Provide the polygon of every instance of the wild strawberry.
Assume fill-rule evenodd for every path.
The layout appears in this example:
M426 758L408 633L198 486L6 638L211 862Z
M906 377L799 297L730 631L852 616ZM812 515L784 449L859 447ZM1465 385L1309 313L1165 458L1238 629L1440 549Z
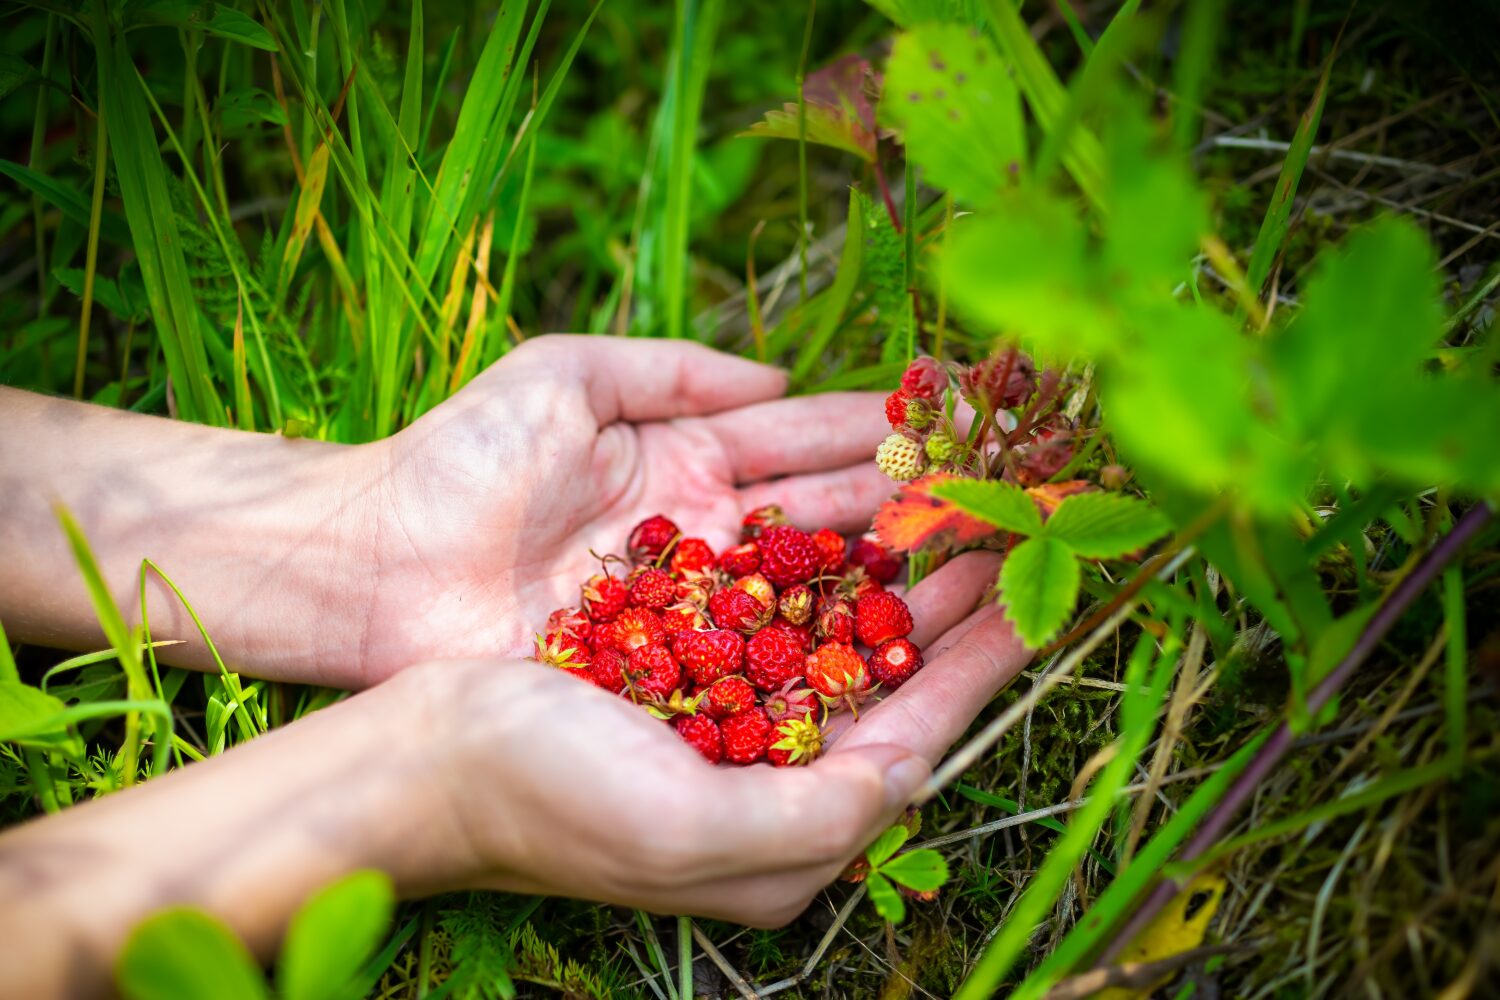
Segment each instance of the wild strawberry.
M825 607L818 616L815 633L819 637L835 643L851 644L854 639L854 609L848 601L839 600Z
M906 638L894 638L886 641L875 647L867 660L872 678L889 689L898 688L924 665L921 650Z
M599 574L589 578L582 588L582 608L594 624L612 622L627 605L629 596L626 584L618 578L605 574Z
M700 706L701 710L713 718L720 720L754 707L756 700L756 693L752 685L742 675L730 675L711 684L702 692L703 696Z
M654 515L636 525L629 535L627 546L628 554L632 562L637 564L658 562L664 554L681 534L679 529L672 521L661 515Z
M536 652L536 660L549 666L570 671L585 671L589 669L591 655L586 645L577 637L561 632L554 632L545 637L539 635L535 636Z
M760 565L760 552L756 542L750 541L733 547L720 554L718 558L718 568L732 578L740 578L757 572Z
M901 387L915 397L930 401L936 400L949 385L947 372L937 360L931 357L923 356L912 361L901 377Z
M652 694L641 700L642 704L648 713L659 719L670 721L682 716L697 714L702 698L701 693L690 695L680 687L674 689L665 697Z
M763 532L759 541L761 553L761 573L778 588L804 583L816 575L821 564L822 554L809 535L794 527L784 525L768 528Z
M781 617L795 625L803 625L810 619L815 605L815 598L811 590L804 584L797 584L783 591L778 601L778 607Z
M772 764L779 767L807 765L821 753L823 746L823 735L819 726L809 718L785 720L777 724L768 738L767 756Z
M663 643L666 635L660 616L650 609L638 608L626 608L606 630L607 640L600 640L628 655L632 651L643 646Z
M669 573L657 568L644 568L632 574L629 584L629 601L632 606L659 609L673 603L676 597L676 584Z
M805 652L810 651L813 644L812 628L810 624L797 625L778 616L767 624L761 631L775 631L783 633L795 642Z
M865 536L855 541L849 556L849 565L863 567L869 577L882 584L888 584L899 574L901 567L901 559L873 537Z
M876 463L879 470L892 479L901 482L908 482L918 477L925 468L925 453L921 444L917 441L900 433L893 433L882 442L876 451Z
M593 624L580 608L563 608L553 611L548 617L545 630L545 634L564 633L573 636L587 643L592 636Z
M957 440L947 431L940 429L933 432L928 438L924 445L924 450L927 457L933 465L942 465L951 461L959 454L960 450Z
M664 631L669 637L684 633L697 631L709 628L707 618L696 604L684 600L662 609L661 616Z
M637 647L629 654L626 671L635 691L648 697L667 698L681 682L681 667L664 645L654 643Z
M906 425L907 405L914 397L910 392L903 388L899 388L886 398L885 405L885 412L887 420L893 428L900 429Z
M1016 481L1024 487L1036 486L1047 481L1064 469L1072 458L1074 451L1072 430L1065 428L1049 428L1038 432L1029 445L1020 450L1016 471Z
M855 634L861 643L873 648L890 639L900 638L909 634L913 627L913 620L906 603L898 596L889 592L881 592L862 597L855 604Z
M865 661L852 647L841 643L825 643L806 658L805 665L807 683L811 688L830 700L856 698L868 689L870 683Z
M787 681L777 692L767 695L762 706L773 723L777 723L786 719L807 718L818 709L819 703L816 692L802 684L801 676Z
M801 675L805 656L804 648L800 642L780 629L766 628L759 631L748 640L745 647L746 677L760 690L766 692L775 691Z
M717 764L722 760L724 753L724 741L718 725L711 719L703 715L685 715L677 718L674 727L679 736L702 755L710 764Z
M772 729L772 725L765 713L760 708L751 708L724 719L720 724L726 758L733 763L744 764L752 763L764 755Z
M770 581L762 574L756 573L739 579L734 582L733 587L748 593L764 606L774 608L776 604L776 592Z
M746 515L742 522L741 536L743 541L757 540L766 528L788 524L783 508L775 504L768 504L753 510Z
M922 399L913 399L907 402L906 418L905 423L907 428L918 431L924 430L932 424L935 417L935 412L931 404Z
M673 651L697 684L709 685L728 675L739 673L743 665L746 642L737 632L720 629L712 629L704 631L686 632L677 636L672 643Z
M834 592L840 598L853 602L866 596L884 591L885 587L870 576L863 567L855 567L848 570L835 587Z
M708 599L719 587L719 581L715 572L702 573L688 569L682 572L676 584L676 597L680 601L689 603L701 608L706 606Z
M829 528L822 528L810 535L821 556L819 568L823 574L832 574L837 572L844 562L846 545L843 537Z
M612 647L606 647L596 651L591 661L590 672L593 681L597 686L616 694L622 693L626 687L626 679L625 674L628 662L626 655Z
M699 538L685 538L680 540L672 554L669 565L670 571L674 574L681 574L685 571L689 570L699 573L705 573L712 569L715 562L715 554L707 542Z
M961 372L959 376L960 393L981 413L993 413L996 408L1011 409L1025 404L1035 390L1036 368L1028 357L1012 348L1001 352Z
M757 631L770 620L772 609L766 606L746 591L732 588L718 592L710 598L708 608L710 617L718 628L729 629L748 635Z

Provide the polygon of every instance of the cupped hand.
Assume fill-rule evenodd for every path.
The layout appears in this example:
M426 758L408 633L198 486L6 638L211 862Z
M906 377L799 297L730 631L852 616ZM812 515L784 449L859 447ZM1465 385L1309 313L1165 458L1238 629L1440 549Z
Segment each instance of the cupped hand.
M824 756L804 768L710 766L666 725L627 701L538 663L488 661L443 665L436 682L446 686L444 724L450 732L445 788L463 842L465 885L590 899L772 927L790 920L902 811L940 756L1029 657L992 604L969 614L995 576L996 557L975 552L950 562L908 593L917 626L912 638L932 652L927 666L879 704L867 706Z
M422 659L530 653L532 637L555 607L578 604L580 584L601 567L591 553L620 553L631 527L658 512L719 550L735 542L743 512L768 501L782 504L795 524L861 531L892 485L873 465L874 449L888 430L877 394L839 393L783 399L787 384L783 372L692 343L596 336L545 336L523 343L450 399L371 452L383 463L369 571L375 577L359 648L369 683Z

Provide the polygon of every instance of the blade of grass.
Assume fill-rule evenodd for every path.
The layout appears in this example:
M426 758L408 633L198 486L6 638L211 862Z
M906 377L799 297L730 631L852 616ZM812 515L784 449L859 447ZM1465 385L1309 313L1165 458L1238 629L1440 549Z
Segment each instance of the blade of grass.
M104 93L102 89L99 95L99 105L96 109L95 172L87 241L84 289L82 300L74 378L73 393L75 399L82 399L88 347L88 336L92 313L94 282L96 274L100 226L102 217L108 149L107 118L104 109ZM38 262L40 270L43 259L39 254Z
M808 269L807 249L811 238L808 208L806 116L806 104L804 91L807 66L809 59L817 0L809 0L797 72L796 84L798 115L798 198L799 218L798 245L799 275L799 303L805 305L808 297L807 273Z

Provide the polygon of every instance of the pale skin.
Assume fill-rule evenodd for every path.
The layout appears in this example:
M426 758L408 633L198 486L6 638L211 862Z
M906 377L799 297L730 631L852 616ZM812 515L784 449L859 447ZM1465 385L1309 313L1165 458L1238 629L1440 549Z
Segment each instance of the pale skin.
M774 500L801 524L859 531L891 488L869 460L886 429L878 396L851 393L787 399L781 372L689 344L548 336L528 342L412 426L382 443L343 446L204 428L0 389L0 560L0 617L13 639L88 650L105 645L51 509L60 501L79 519L128 618L138 615L137 574L143 556L163 567L191 599L229 665L250 675L358 689L361 693L229 753L0 834L0 941L24 960L0 963L0 995L94 995L108 989L111 963L132 924L173 902L204 906L228 922L262 956L271 956L293 910L316 887L360 867L385 870L406 897L465 887L556 894L771 927L791 920L904 806L948 747L1028 658L992 604L979 605L997 570L993 555L973 553L952 561L908 593L929 666L840 735L810 768L714 768L638 707L522 657L549 610L577 602L577 585L641 518L661 511L719 549L731 543L744 510ZM147 586L154 637L189 640L163 651L167 661L204 669L213 664L187 618L156 579Z

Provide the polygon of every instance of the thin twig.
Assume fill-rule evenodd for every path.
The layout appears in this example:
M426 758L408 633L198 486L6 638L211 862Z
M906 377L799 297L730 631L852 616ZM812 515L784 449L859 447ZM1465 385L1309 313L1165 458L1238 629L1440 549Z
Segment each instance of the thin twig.
M740 974L696 924L692 922L691 927L692 936L712 962L718 967L738 993L746 1000L757 1000L758 995L745 978Z
M813 952L796 975L759 988L756 992L759 997L766 997L797 986L808 978L829 948L839 932L844 926L855 908L864 897L866 890L865 884L861 883L837 912L834 922L826 932Z

